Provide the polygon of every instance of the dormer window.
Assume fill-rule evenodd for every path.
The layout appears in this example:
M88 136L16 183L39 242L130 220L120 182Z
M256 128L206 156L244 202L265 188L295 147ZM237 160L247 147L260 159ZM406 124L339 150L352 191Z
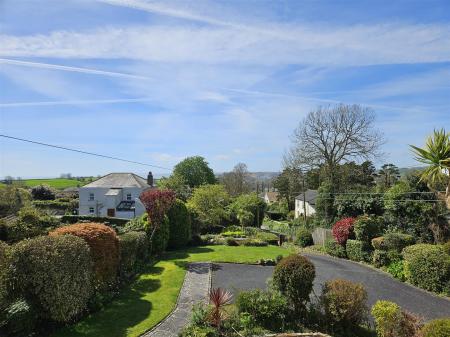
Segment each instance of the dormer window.
M89 201L93 201L94 199L94 193L89 193Z
M132 195L131 194L127 194L126 196L126 200L129 201L133 200L132 199Z

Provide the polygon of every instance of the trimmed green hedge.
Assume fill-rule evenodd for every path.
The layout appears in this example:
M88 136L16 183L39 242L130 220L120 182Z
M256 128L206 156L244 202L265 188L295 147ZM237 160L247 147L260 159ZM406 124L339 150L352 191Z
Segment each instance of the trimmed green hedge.
M89 247L83 239L70 235L60 236L43 236L32 239L28 239L18 243L11 248L11 253L8 276L10 285L9 294L16 298L24 298L38 312L41 317L60 322L68 322L78 315L84 310L93 291L93 264Z
M333 256L341 258L346 258L347 256L346 252L344 247L332 239L326 241L325 244L324 249L325 247L325 252L330 255Z
M186 246L189 241L191 237L191 221L189 212L184 202L180 200L176 200L171 208L168 213L169 225L169 235L168 248L175 249L181 248Z
M427 244L417 244L405 248L402 253L405 263L405 275L407 280L413 284L427 290L439 293L445 290L450 290L450 256L445 253L442 247L443 246Z
M369 261L370 259L370 254L367 250L367 245L365 242L356 240L347 240L346 247L346 252L349 259L355 261Z
M129 280L138 273L148 259L148 251L149 251L147 234L145 232L132 231L119 235L120 256L119 273L121 281L127 281Z
M357 218L354 225L354 231L356 240L362 241L370 245L371 240L376 237L382 234L383 226L384 225L382 217L370 217L366 215Z
M124 226L128 221L129 223L129 219L116 218L110 217L101 217L91 216L71 215L65 215L61 217L61 222L69 224L72 224L80 222L92 222L101 223L119 226Z

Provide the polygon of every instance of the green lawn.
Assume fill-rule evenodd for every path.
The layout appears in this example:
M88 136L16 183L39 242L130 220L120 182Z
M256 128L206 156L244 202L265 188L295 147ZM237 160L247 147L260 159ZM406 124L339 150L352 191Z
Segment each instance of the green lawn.
M137 337L154 326L169 314L174 306L184 278L187 263L199 261L253 263L261 259L272 259L279 255L289 255L289 250L275 246L259 247L250 247L240 246L236 247L224 246L207 246L205 247L196 247L168 253L129 287L123 291L119 296L103 310L93 314L73 326L58 331L53 337Z

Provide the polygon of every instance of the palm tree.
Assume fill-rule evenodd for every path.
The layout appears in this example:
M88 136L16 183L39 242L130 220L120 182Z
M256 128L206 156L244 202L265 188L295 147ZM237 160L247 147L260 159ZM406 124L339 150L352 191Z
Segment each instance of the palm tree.
M432 183L447 180L446 197L447 199L450 195L450 133L445 132L445 128L440 130L434 130L433 135L428 137L425 147L421 148L411 145L412 149L416 156L416 160L429 166L423 171L421 179L432 182Z

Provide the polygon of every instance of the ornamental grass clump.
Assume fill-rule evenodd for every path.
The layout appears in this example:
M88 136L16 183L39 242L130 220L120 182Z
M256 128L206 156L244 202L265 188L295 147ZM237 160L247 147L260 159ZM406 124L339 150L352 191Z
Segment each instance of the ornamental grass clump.
M84 239L89 246L94 264L96 287L100 289L111 286L115 283L119 265L119 241L118 237L113 229L103 224L97 223L79 223L58 228L48 234L51 236L72 235Z
M212 307L209 316L210 323L217 328L220 329L223 320L226 319L227 315L225 308L227 305L231 304L232 298L233 297L231 293L221 288L213 288L209 293L209 300Z

